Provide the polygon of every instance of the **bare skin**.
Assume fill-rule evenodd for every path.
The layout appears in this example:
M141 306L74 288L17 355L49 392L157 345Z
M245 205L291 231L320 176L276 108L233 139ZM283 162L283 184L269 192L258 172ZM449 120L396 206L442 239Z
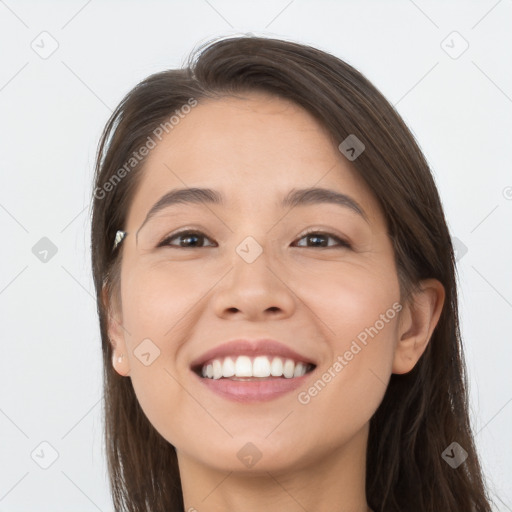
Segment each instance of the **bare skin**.
M434 279L425 280L413 303L402 303L392 247L378 202L325 131L308 113L286 100L249 92L241 98L202 101L151 151L144 169L144 176L129 209L122 250L121 305L112 302L109 334L115 349L115 370L131 379L141 407L157 431L177 449L186 512L248 512L369 512L365 491L365 461L369 422L382 400L391 374L410 372L424 351L440 316L444 297L444 287ZM317 368L305 387L266 402L241 404L213 394L191 371L190 362L208 350L236 337L273 338L317 361ZM350 196L364 210L367 220L350 208L334 204L316 204L283 209L278 203L293 188L324 187ZM177 204L159 212L140 229L150 208L169 190L188 187L212 188L224 194L226 205ZM161 351L158 357L146 367L133 352L146 337ZM235 250L248 236L253 237L264 252L249 264ZM345 356L364 329L384 324L353 357ZM156 247L163 239L184 228L205 235L188 247L187 236L176 236L167 247ZM251 468L242 462L237 454L250 441L262 456ZM330 369L331 378L314 396L307 390ZM304 235L307 229L330 233L319 241ZM341 370L333 369L339 355L346 361ZM349 241L349 249L331 236Z

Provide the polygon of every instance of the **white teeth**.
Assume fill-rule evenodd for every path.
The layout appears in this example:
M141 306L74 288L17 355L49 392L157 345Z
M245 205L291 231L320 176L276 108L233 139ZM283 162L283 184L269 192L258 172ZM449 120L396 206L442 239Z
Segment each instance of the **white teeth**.
M250 358L246 356L240 356L236 359L235 368L235 375L238 377L252 377L252 366Z
M263 356L259 356L254 359L252 371L252 376L256 377L260 377L262 378L270 376L270 363L268 358Z
M304 365L300 362L295 365L295 366L293 374L293 377L298 377L304 375L305 373L306 367L305 369Z
M283 374L285 378L292 378L294 373L294 369L295 365L293 360L287 359L285 362L283 369Z
M235 364L232 358L227 356L224 360L222 367L222 376L225 377L231 377L235 375Z
M217 360L214 360L212 364L213 366L213 377L214 379L218 379L222 377L222 366L220 361L216 359Z
M283 375L283 362L281 358L275 357L272 362L271 367L271 375L279 377L279 376Z
M258 356L252 359L248 356L242 356L235 357L227 357L223 359L215 359L202 367L201 372L202 376L206 378L213 379L236 377L251 377L264 378L272 376L289 378L300 377L306 374L310 364L300 362L296 362L291 359L284 359L280 357Z

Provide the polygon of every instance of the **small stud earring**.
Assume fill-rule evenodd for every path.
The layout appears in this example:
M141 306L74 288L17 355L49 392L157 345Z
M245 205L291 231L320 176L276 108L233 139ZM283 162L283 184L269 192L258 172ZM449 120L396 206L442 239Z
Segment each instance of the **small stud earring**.
M122 354L117 358L117 362L120 363L121 363L123 358L124 358L124 354ZM114 367L115 365L115 354L113 354L112 359L112 363Z

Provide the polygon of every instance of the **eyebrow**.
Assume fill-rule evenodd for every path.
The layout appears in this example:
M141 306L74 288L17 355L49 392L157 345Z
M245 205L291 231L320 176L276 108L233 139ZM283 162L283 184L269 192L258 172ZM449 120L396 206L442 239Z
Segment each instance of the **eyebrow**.
M280 206L283 208L293 208L299 206L322 204L333 204L351 209L353 211L359 215L368 223L368 218L363 208L354 199L347 195L329 189L313 187L314 188L296 189L292 189L283 199ZM150 209L144 221L136 233L138 233L147 222L156 214L162 210L173 205L180 204L195 204L204 205L208 204L221 205L225 204L223 195L219 192L215 190L207 188L182 188L172 190L167 193L158 200Z

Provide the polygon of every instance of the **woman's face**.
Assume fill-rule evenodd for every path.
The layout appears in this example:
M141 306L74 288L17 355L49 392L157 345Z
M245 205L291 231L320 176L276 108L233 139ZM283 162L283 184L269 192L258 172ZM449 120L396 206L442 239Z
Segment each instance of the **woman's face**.
M312 116L288 101L253 92L245 97L205 101L192 108L149 154L141 182L129 210L122 256L120 320L124 329L117 331L116 354L125 353L124 363L115 365L118 372L131 378L139 403L156 430L177 449L179 459L225 471L278 471L291 467L298 469L342 451L357 439L366 439L368 422L382 400L393 366L394 349L399 333L400 293L392 246L378 203L338 148ZM208 351L234 339L258 340L263 338L276 340L317 366L301 378L296 387L276 396L243 401L236 393L255 386L255 382L201 378L190 367ZM174 203L163 207L146 219L153 205L173 189L210 188L223 197L223 203ZM309 195L311 201L289 206L280 204L292 192L315 187L346 195L355 204L317 201L319 195ZM294 378L277 377L266 383L271 390L284 381L287 387ZM221 381L235 394L228 396L215 392ZM194 234L168 237L186 228Z

